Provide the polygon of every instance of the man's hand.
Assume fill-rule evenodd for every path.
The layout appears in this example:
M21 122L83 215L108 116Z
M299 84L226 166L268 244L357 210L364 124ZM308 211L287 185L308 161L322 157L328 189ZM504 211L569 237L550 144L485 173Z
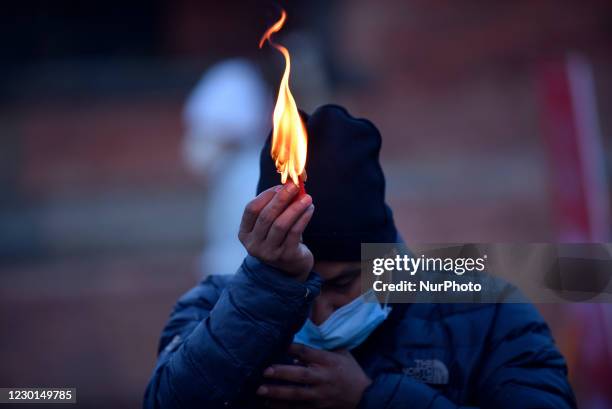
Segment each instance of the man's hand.
M347 351L338 351L332 352L316 350L300 344L292 344L289 351L297 357L306 366L294 365L273 365L264 371L264 376L268 378L290 382L298 385L279 385L265 384L259 387L257 394L268 399L265 404L273 409L290 408L315 408L352 409L356 407L360 401L364 390L372 383L352 355Z
M312 253L301 241L301 235L313 215L314 209L311 196L305 195L297 200L293 200L300 189L294 184L290 182L284 185L275 186L263 192L247 204L243 216L238 237L250 255L254 256L263 262L279 269L300 280L305 281L313 267L314 261Z

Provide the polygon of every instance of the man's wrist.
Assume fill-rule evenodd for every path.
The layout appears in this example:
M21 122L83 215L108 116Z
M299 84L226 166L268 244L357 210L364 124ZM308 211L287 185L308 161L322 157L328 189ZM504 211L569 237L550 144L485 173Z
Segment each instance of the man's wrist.
M303 283L307 280L310 274L310 272L306 272L292 277L294 278L300 282Z
M291 275L275 266L263 262L258 258L248 255L244 260L245 273L264 284L268 288L273 288L279 293L302 300L305 298L311 300L319 294L321 282L319 277L313 271L303 274L295 275Z
M302 283L306 282L306 281L310 275L311 269L306 271L297 273L289 271L282 266L278 266L260 259L261 258L255 257L261 264L267 265L283 273L283 275L287 277L298 281Z

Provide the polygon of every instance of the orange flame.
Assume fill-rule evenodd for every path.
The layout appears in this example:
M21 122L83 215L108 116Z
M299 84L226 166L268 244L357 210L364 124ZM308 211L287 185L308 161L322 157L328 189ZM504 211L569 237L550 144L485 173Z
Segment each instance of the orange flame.
M271 42L271 36L282 28L286 20L287 14L283 9L280 19L265 32L260 41L258 48L262 48L266 40L284 56L285 62L285 69L281 81L278 95L273 115L273 128L271 154L276 166L277 170L281 175L281 183L286 183L289 178L297 185L304 187L299 183L306 180L305 168L307 153L307 132L298 111L296 104L289 87L289 80L291 64L288 50L284 46Z

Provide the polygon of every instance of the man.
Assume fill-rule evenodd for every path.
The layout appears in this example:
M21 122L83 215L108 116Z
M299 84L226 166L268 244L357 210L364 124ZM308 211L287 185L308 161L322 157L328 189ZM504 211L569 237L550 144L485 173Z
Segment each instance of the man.
M234 278L211 276L180 299L162 335L158 364L146 392L145 408L243 408L260 407L283 408L379 408L444 409L463 407L490 408L575 408L574 397L566 378L566 367L542 318L531 304L398 304L391 307L367 301L368 294L361 294L360 271L360 242L398 242L391 211L384 202L384 177L378 161L381 139L379 132L370 121L353 118L341 107L325 105L305 120L309 134L308 195L299 197L295 185L274 186L278 178L266 144L262 153L258 196L246 206L238 236L249 253Z

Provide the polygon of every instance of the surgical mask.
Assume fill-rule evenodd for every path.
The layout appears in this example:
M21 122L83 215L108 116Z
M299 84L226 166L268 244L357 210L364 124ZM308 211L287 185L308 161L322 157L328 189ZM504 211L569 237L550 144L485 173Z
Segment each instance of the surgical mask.
M319 327L308 318L299 332L294 335L294 343L300 343L313 348L326 350L343 349L351 350L361 344L387 317L392 309L388 306L380 304L374 292L370 290L333 312Z

